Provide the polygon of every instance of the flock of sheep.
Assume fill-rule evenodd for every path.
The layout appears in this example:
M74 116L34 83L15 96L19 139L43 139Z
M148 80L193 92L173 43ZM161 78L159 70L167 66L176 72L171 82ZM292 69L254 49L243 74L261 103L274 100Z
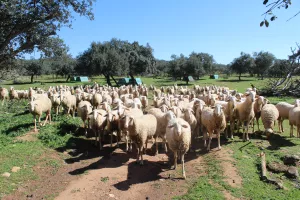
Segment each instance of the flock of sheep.
M93 86L88 85L75 87L61 86L50 87L47 91L40 89L16 90L12 87L8 90L0 86L0 97L3 105L5 100L11 100L24 98L29 100L29 110L33 114L35 131L37 131L36 116L41 124L40 119L43 113L46 113L45 125L47 121L51 122L51 108L58 115L62 107L65 113L75 115L75 111L82 120L86 135L90 129L95 135L95 143L102 149L101 143L104 133L108 133L112 143L115 136L118 146L120 137L125 135L126 145L126 151L132 151L132 143L136 143L137 151L137 160L143 165L143 157L149 139L155 139L157 155L158 151L157 138L162 138L165 152L170 148L174 154L174 168L176 168L178 156L181 160L183 177L186 178L184 167L184 155L196 144L198 136L203 135L204 145L209 152L213 135L216 134L218 141L218 149L221 149L220 140L220 134L224 133L227 139L229 133L232 139L235 131L243 127L243 141L249 140L249 129L252 125L254 133L254 121L259 126L258 120L261 116L267 138L274 132L275 121L278 120L279 132L283 132L282 121L289 118L291 138L293 134L293 126L297 126L297 136L300 137L300 100L296 99L294 105L284 102L280 102L275 106L262 96L257 95L256 88L248 88L245 93L239 93L226 87L193 85L195 88L179 87L175 84L172 86L157 88L153 86L146 87L146 85L113 87L99 86L96 82ZM153 106L148 103L150 90L153 94Z

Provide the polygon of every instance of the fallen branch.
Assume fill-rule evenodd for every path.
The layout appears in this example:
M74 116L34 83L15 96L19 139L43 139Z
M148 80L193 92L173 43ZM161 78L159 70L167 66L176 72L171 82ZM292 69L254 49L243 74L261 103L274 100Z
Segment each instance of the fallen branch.
M276 179L270 178L268 178L267 174L266 161L265 154L266 153L262 152L258 155L261 157L261 173L262 171L261 179L266 182L269 183L274 184L279 189L284 189L282 181Z

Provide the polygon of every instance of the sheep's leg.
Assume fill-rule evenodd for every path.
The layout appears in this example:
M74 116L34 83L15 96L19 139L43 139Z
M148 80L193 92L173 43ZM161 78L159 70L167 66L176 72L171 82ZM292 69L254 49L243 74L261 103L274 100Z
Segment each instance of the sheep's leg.
M182 174L184 179L186 179L185 169L184 162L184 153L181 158L182 168Z
M129 151L128 138L127 134L126 136L125 134L126 146L126 151L130 152Z
M168 151L167 147L166 134L163 138L164 145L165 151L166 154Z
M85 136L87 136L87 129L86 124L86 120L83 120L83 127L85 131Z
M140 151L141 162L140 160L140 165L143 165L143 153L145 150L146 149L142 146L143 147L138 147L140 148L139 153Z
M132 152L132 141L129 137L129 151Z
M34 116L34 132L37 132L36 120L36 116Z
M278 119L278 128L280 134L281 132L281 128L280 119Z
M44 127L47 121L49 116L47 112L46 114L46 118L43 124Z
M155 155L159 154L158 153L158 149L157 136L155 138L155 142L156 150Z
M221 150L220 139L220 132L217 133L218 141L218 149Z
M117 138L116 136L117 142L117 147L119 147L119 138L120 132L121 131L117 130Z
M49 112L49 123L50 125L52 120L51 115L51 109Z
M231 139L234 139L234 121L230 121L230 127L231 135Z
M283 120L281 120L281 133L283 133L284 132L283 127Z
M137 158L136 163L139 163L140 153L140 148L137 148Z
M69 117L70 113L71 108L68 108L67 114Z
M249 125L250 121L249 120L246 124L246 140L249 141Z
M208 137L207 132L208 131L203 131L203 137L204 143L204 147L207 147L207 140L206 142L207 139L207 135Z
M174 171L177 167L177 157L178 159L177 151L174 151L174 169L173 167Z
M299 139L300 135L300 126L298 124L297 126L297 136Z
M38 119L39 125L43 125L41 123L41 116L38 116Z
M293 132L293 125L290 125L290 137L294 137Z
M259 118L256 118L258 131L260 131L259 124Z
M212 133L209 133L209 142L207 147L207 151L210 151L210 147L212 138Z

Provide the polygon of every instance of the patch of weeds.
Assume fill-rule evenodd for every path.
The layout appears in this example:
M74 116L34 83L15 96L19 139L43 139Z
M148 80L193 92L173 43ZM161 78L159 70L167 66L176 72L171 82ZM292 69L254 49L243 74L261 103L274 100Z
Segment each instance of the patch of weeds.
M153 183L155 184L152 184L152 188L153 187L156 189L160 189L161 188L161 184L157 183Z
M78 189L73 189L72 188L71 193L76 193L81 191L80 188L76 188Z
M105 183L109 181L109 177L101 177L100 181L101 179L101 182L103 182Z

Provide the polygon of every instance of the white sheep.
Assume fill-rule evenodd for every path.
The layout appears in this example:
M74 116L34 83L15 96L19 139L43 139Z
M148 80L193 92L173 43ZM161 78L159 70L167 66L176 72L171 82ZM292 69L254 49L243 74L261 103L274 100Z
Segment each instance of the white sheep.
M224 108L224 112L226 117L226 122L229 122L230 126L230 130L226 131L226 135L224 136L228 137L228 136L227 132L230 131L231 137L231 139L233 139L234 129L236 114L236 108L237 104L236 101L236 97L232 96L230 96L229 95L227 104Z
M275 123L279 116L279 113L277 108L272 104L265 104L261 110L261 115L263 126L264 124L265 132L268 139L271 133L272 134L274 129Z
M49 117L49 121L51 124L51 110L52 104L50 99L48 98L42 98L32 101L30 101L29 106L29 110L32 115L33 115L34 119L34 131L37 132L36 121L36 116L38 116L38 122L41 123L40 119L44 111L45 113L46 111L46 117L45 121L43 125L45 125Z
M243 129L243 141L249 140L248 131L249 133L249 125L252 121L253 120L255 115L254 113L254 109L255 93L252 91L248 93L246 93L246 99L244 102L237 104L236 111L236 117L238 121L238 127L240 127L240 124L244 124Z
M135 118L131 116L125 115L121 118L124 118L125 122L124 127L128 129L129 135L132 141L136 144L138 149L137 162L139 161L139 158L141 158L140 164L143 165L143 152L147 149L147 145L148 139L152 138L155 134L157 127L157 122L156 117L150 114L147 114L140 117Z
M0 100L2 100L2 107L4 104L5 99L8 100L9 98L9 94L7 89L2 87L0 87Z
M194 114L195 113L192 108L188 108L184 110L184 114L183 119L189 123L191 130L192 138L195 139L197 131L196 130L198 126L197 125L197 120ZM192 143L191 145L193 145Z
M99 109L100 107L101 102L102 104L102 98L101 94L97 93L96 92L93 96L92 100L92 104L95 109Z
M293 132L293 126L296 126L297 130L297 137L300 137L300 107L298 106L296 107L295 107L291 109L290 109L289 113L289 117L290 133L290 137L294 137Z
M163 139L163 143L165 152L167 152L166 139L165 130L168 123L171 119L176 118L175 114L171 111L166 112L168 113L163 113L160 109L156 108L153 108L148 111L148 114L151 114L155 116L157 120L157 129L155 134L156 152L155 154L158 154L158 147L157 138L159 137Z
M50 97L52 104L53 107L55 111L55 114L58 115L59 110L61 102L59 94L54 94L50 96ZM31 96L32 98L34 97L32 96Z
M67 114L70 114L70 111L72 111L73 118L75 117L76 105L76 96L72 95L66 95L68 96L63 96L61 102L61 103L63 107L67 112Z
M107 130L110 135L111 133L111 148L112 146L112 142L114 133L116 132L117 143L117 147L119 147L119 142L120 132L119 123L120 117L118 111L119 110L113 110L109 112L108 111L107 118Z
M290 104L286 102L280 102L276 104L276 108L278 109L279 113L278 123L279 131L280 132L282 133L283 131L283 122L285 119L289 119L289 111L295 107L296 107L300 106L299 99L296 99L294 105Z
M206 107L203 110L201 116L201 123L205 129L208 133L209 137L209 142L207 148L208 151L210 151L210 146L213 134L214 133L218 134L217 135L218 141L218 147L219 151L221 149L220 140L220 133L224 131L226 127L226 122L225 115L223 111L223 107L221 105L217 104L214 109L213 109ZM204 146L206 146L206 140L204 140ZM204 136L206 137L207 135L205 131L204 132Z
M98 139L100 150L102 150L102 144L101 142L105 127L106 127L107 123L107 112L104 110L100 109L97 109L93 110L91 115L89 117L89 124L90 128L94 131L95 135L95 141L97 146L97 137L98 135Z
M83 123L83 127L85 130L85 135L87 135L86 120L89 127L89 114L93 113L92 112L92 106L90 102L88 101L81 101L78 105L77 109L78 117L80 117L82 119Z
M132 146L131 141L129 144L130 136L128 135L128 131L124 126L124 120L122 118L124 115L131 116L135 118L142 116L143 116L143 111L139 109L135 109L131 108L131 109L119 107L118 110L118 112L121 118L119 121L119 128L125 136L126 144L126 151L132 152Z
M140 99L142 104L142 108L145 109L146 109L148 105L148 101L147 96L140 96Z
M261 111L264 105L266 105L268 102L268 100L262 96L257 96L259 97L255 100L254 107L255 118L257 123L258 130L260 130L259 127L259 123L258 121L261 116ZM253 133L254 131L254 122L253 124Z
M180 118L174 118L169 121L167 126L166 129L166 140L167 138L169 148L173 151L174 155L174 169L176 169L177 165L177 161L178 155L178 153L180 158L181 156L182 170L182 174L184 179L186 179L184 161L184 156L185 154L189 149L191 141L191 129L189 124L184 120Z

